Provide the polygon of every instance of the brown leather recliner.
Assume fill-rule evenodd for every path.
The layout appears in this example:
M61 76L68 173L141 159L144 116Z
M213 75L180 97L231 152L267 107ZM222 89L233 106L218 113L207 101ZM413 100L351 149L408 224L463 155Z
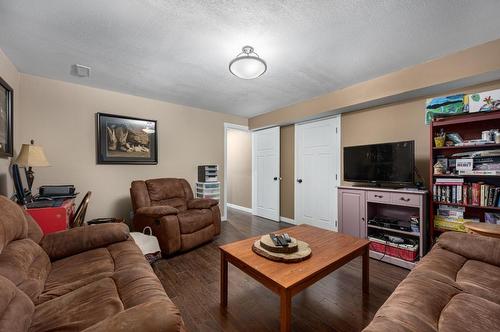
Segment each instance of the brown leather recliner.
M211 240L220 233L220 225L221 217L217 200L211 199L194 198L192 190L189 184L185 179L167 178L162 178L143 181L132 181L130 191L134 215L134 228L138 231L142 231L146 226L150 226L154 234L158 239L163 254L168 255L180 251L185 251Z

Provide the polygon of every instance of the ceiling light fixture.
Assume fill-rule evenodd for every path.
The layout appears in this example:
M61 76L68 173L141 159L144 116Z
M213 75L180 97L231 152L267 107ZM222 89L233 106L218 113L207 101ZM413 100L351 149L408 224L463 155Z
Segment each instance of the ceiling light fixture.
M254 52L254 48L250 46L244 46L241 53L236 56L229 64L229 71L234 75L240 78L249 80L250 79L254 79L262 75L266 72L267 68L267 64L264 60L260 58L258 54Z

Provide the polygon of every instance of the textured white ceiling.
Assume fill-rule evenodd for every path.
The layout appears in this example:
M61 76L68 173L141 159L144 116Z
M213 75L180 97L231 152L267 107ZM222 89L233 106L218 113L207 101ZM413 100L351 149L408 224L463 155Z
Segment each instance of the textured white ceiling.
M500 38L500 0L353 0L337 1L305 0L293 1L249 0L195 1L131 0L0 0L0 46L21 72L107 89L248 117L266 112L419 63L492 40ZM268 72L257 80L239 80L228 72L228 63L248 43L268 62ZM70 75L70 66L76 63L92 66L92 78L78 78Z

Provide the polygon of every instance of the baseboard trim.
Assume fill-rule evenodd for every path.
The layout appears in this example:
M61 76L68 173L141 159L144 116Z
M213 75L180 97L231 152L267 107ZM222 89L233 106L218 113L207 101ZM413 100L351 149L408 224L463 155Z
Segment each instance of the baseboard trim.
M294 219L287 218L282 216L280 216L280 221L281 221L292 224L297 225L297 224Z
M229 203L227 203L227 207L242 211L248 213L253 214L253 210L250 208L245 207Z

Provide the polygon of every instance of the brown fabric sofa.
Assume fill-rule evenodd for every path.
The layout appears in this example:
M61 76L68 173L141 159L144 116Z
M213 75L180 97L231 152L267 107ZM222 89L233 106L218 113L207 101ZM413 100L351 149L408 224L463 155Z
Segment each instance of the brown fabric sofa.
M364 331L368 332L391 331L417 331L421 332L434 331L446 332L451 331L500 331L500 239L491 238L483 236L452 232L448 232L440 236L437 243L433 248L400 284L376 314L373 320Z
M152 228L153 234L157 237L163 254L168 255L180 251L185 251L212 240L214 236L220 234L220 225L221 219L218 201L211 199L203 199L193 198L193 193L189 183L184 179L164 178L141 181L132 181L130 192L134 214L134 227L136 231L142 231L147 225Z
M0 331L16 332L21 331L84 331L88 332L107 331L183 331L184 327L178 310L167 296L160 282L138 248L129 236L128 227L124 224L106 224L76 228L43 236L40 228L19 206L0 195Z

